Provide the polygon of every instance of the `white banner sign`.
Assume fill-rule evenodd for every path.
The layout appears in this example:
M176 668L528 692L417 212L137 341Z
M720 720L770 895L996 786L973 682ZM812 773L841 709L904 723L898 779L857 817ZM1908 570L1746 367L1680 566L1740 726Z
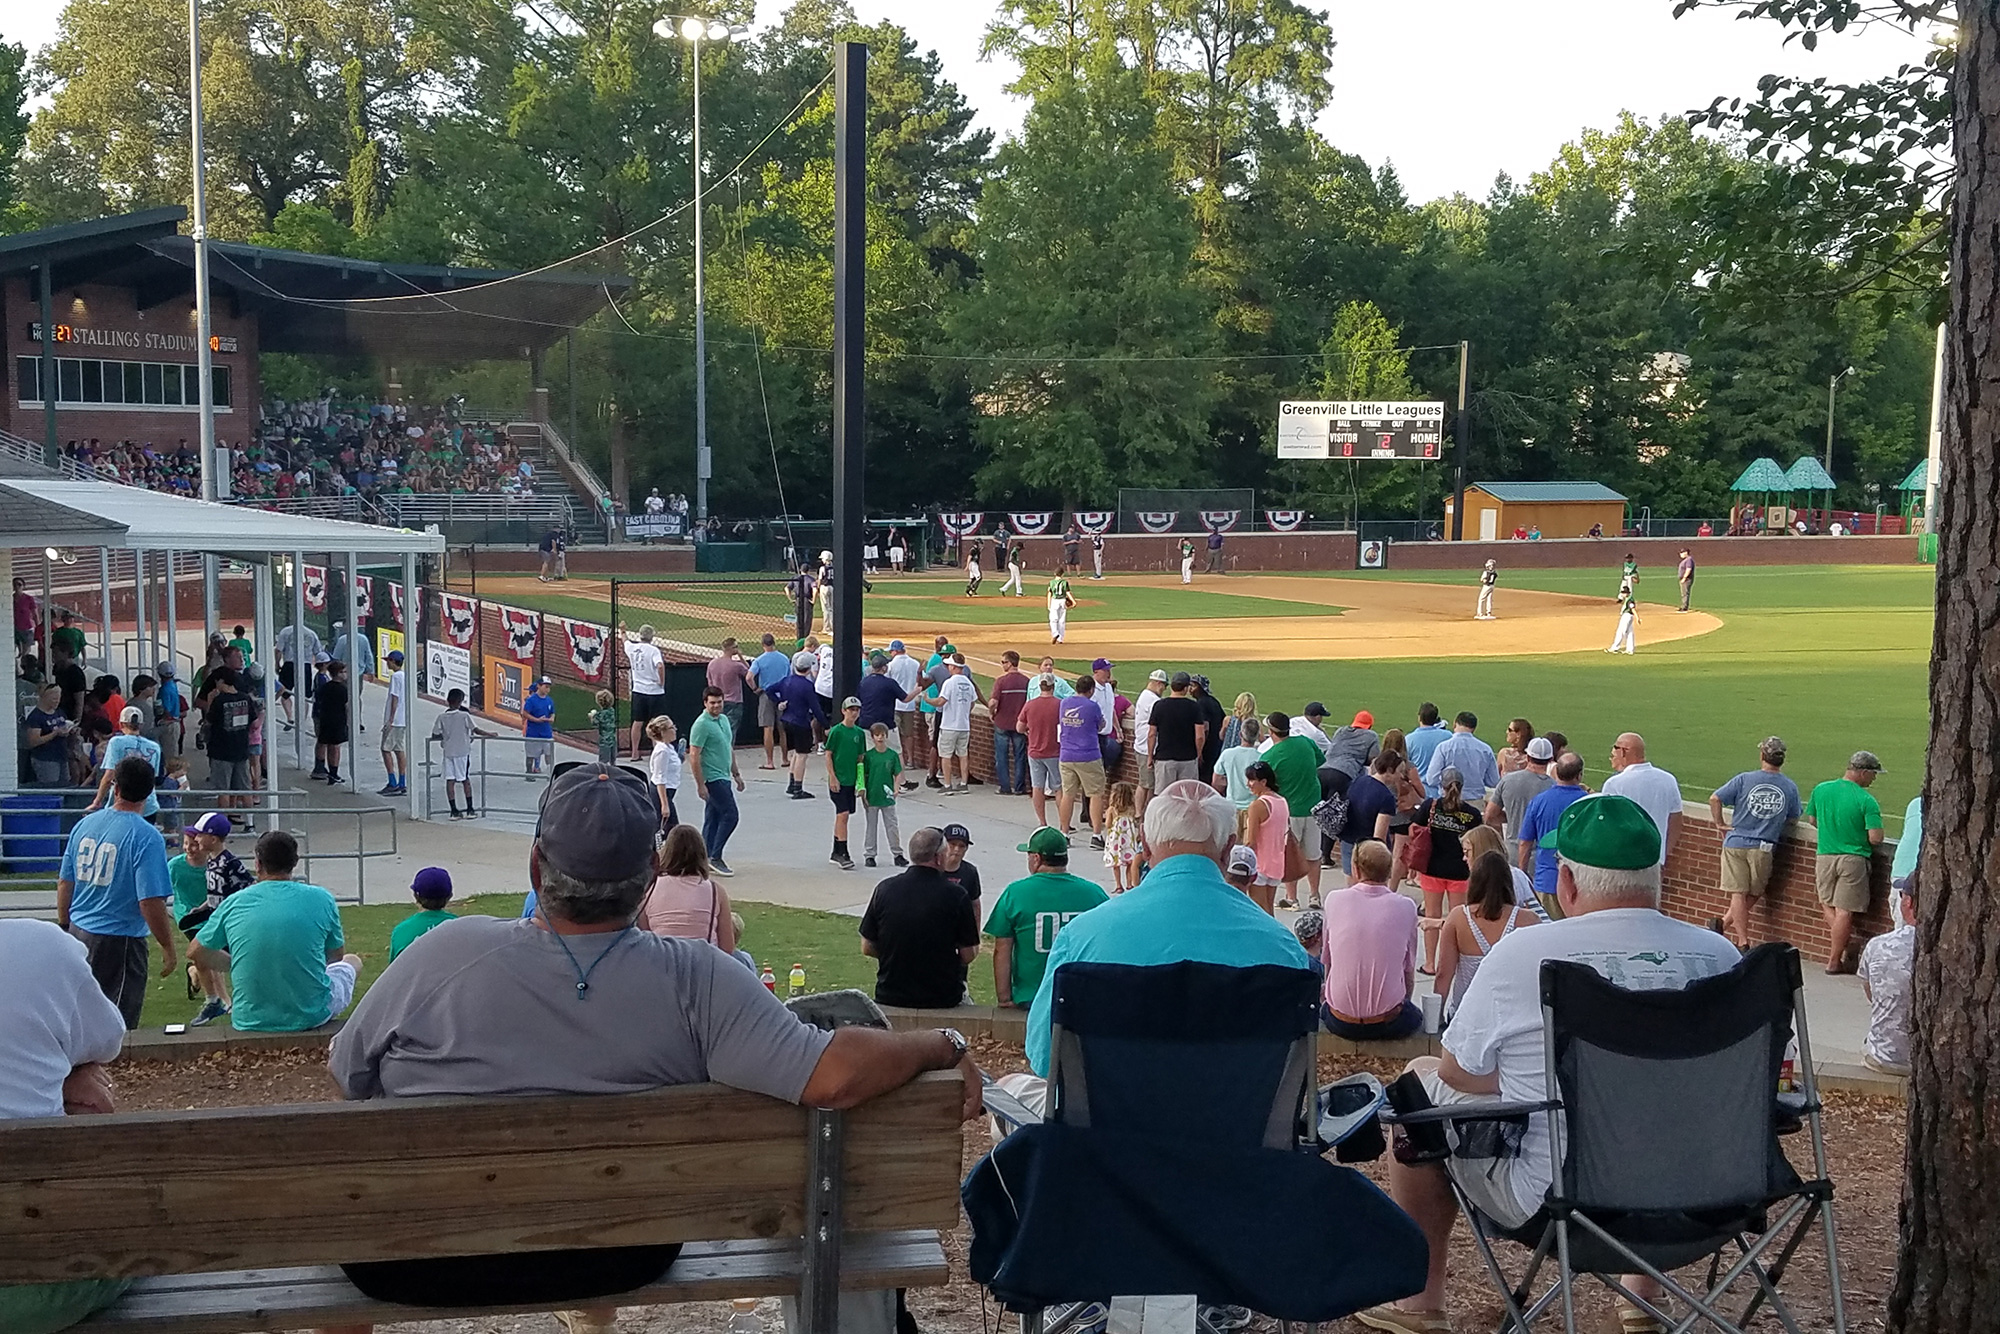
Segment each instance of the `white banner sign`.
M468 649L432 639L426 643L426 694L442 699L453 689L464 690L470 695L472 679L471 655Z

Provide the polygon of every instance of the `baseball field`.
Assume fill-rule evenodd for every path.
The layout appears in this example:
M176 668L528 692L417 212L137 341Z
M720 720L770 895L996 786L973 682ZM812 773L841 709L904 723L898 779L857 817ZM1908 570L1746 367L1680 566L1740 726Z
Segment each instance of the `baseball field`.
M1680 613L1671 569L1643 575L1637 656L1606 655L1616 622L1616 563L1601 570L1503 571L1493 622L1472 620L1476 571L1204 576L1183 587L1176 576L1129 575L1077 580L1065 643L1053 650L1065 670L1082 670L1096 655L1113 658L1122 690L1136 692L1153 666L1207 673L1225 706L1247 690L1265 711L1321 700L1338 721L1368 708L1381 728L1414 726L1419 702L1478 713L1481 735L1497 742L1509 717L1526 716L1538 730L1561 730L1590 764L1588 782L1606 775L1611 740L1624 729L1645 734L1653 761L1677 774L1691 800L1755 762L1756 742L1775 732L1790 743L1788 770L1802 786L1837 775L1851 750L1873 749L1887 766L1876 787L1894 834L1902 808L1920 786L1932 613L1932 570L1926 566L1705 567L1698 575L1692 612ZM927 654L933 633L949 634L985 683L1008 647L1031 660L1050 650L1043 578L1022 597L1003 597L994 577L968 599L961 576L877 577L865 608L868 645L900 637ZM753 645L755 631L791 632L777 580L745 583L621 589L620 618L632 626L647 620L665 637L710 644L727 632ZM556 588L523 578L479 581L482 596L575 617L607 618L609 584L578 578Z

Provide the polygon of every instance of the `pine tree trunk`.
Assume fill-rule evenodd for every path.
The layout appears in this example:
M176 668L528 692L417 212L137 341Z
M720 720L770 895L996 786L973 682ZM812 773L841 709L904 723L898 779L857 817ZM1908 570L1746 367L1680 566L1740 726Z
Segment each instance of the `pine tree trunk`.
M1887 1317L1895 1334L1951 1334L2000 1328L2000 570L2000 203L2000 0L1961 0L1953 112L1957 182L1953 213L1935 636L1931 668L1932 724L1925 789L1907 1163L1897 1274Z

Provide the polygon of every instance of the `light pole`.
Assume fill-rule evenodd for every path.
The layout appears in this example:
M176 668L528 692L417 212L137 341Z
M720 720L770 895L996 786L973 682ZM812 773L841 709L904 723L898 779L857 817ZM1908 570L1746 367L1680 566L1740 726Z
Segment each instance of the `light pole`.
M655 35L670 40L677 35L690 44L693 87L693 123L692 152L694 185L693 204L696 402L696 520L705 523L708 516L708 485L713 469L706 431L705 293L703 249L701 132L700 127L700 51L703 41L726 43L748 30L701 17L668 15L654 23Z
M1857 368L1851 365L1829 378L1829 388L1825 453L1825 467L1830 478L1833 472L1833 453L1835 398L1838 383L1847 376L1856 373Z
M192 238L194 267L194 292L197 326L196 346L198 382L201 499L209 502L219 499L220 490L217 473L207 246L201 74L201 41L199 31L199 0L188 0L190 63L192 186Z

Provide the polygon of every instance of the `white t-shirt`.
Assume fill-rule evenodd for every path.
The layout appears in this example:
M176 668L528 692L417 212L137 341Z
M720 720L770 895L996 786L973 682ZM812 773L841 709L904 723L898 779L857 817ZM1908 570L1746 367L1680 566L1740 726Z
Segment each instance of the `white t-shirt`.
M1290 735L1296 736L1303 735L1312 740L1320 751L1323 765L1331 755L1331 740L1324 731L1302 714L1292 716Z
M391 673L388 688L388 701L385 714L385 726L408 727L408 717L406 673L402 668Z
M941 719L940 726L942 730L967 731L971 726L971 711L977 697L977 688L970 678L962 673L947 678L940 686L939 695Z
M656 743L650 755L648 767L651 780L654 785L675 792L680 785L683 760L675 746Z
M891 656L885 671L901 688L906 698L914 691L921 675L921 664L907 653ZM914 712L918 706L914 700L907 698L895 703L895 712L900 713Z
M831 645L821 645L817 652L818 667L815 682L815 690L819 695L831 696L833 690L834 666L834 653Z
M656 495L650 495L645 502L645 512L650 515L656 515L664 513L666 507L664 499Z
M1154 692L1150 687L1142 690L1134 700L1131 713L1134 729L1134 748L1140 756L1149 755L1149 719L1154 706L1161 696Z
M119 1055L125 1032L124 1020L94 981L82 943L48 921L0 918L0 1119L63 1116L62 1084L76 1065L111 1061Z
M1665 861L1668 817L1681 815L1683 803L1680 788L1674 775L1649 763L1641 762L1630 766L1606 779L1603 790L1606 794L1622 795L1640 805L1653 820L1661 835L1662 843L1661 863Z
M663 656L657 645L644 641L626 641L625 651L630 671L630 689L633 694L664 694L663 677Z
M1444 1035L1443 1045L1469 1074L1499 1073L1499 1098L1508 1101L1538 1102L1547 1096L1539 980L1541 963L1552 958L1586 964L1619 986L1632 990L1681 989L1691 982L1727 971L1739 961L1740 953L1723 935L1670 918L1650 908L1604 909L1508 934L1487 953ZM1513 1180L1517 1203L1525 1214L1533 1214L1554 1177L1546 1118L1539 1114L1529 1118Z

